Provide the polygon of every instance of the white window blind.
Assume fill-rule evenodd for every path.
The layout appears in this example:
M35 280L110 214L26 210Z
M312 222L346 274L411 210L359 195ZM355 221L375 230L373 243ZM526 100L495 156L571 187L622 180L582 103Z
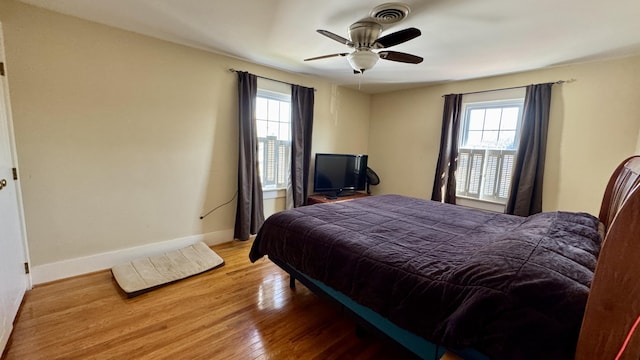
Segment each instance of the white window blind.
M259 164L263 188L285 188L287 185L287 179L290 154L290 141L279 140L277 137L269 136L268 137L258 138L258 150Z
M502 203L506 203L508 197L516 150L461 149L459 149L458 168L456 175L456 188L457 196Z

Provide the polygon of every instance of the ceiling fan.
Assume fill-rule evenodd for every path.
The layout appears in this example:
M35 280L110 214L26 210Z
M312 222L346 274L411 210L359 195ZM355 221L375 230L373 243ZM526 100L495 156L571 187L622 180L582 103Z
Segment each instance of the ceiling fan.
M346 57L355 74L361 74L370 69L381 59L406 63L417 64L422 62L423 58L418 56L401 52L391 51L387 50L375 52L373 50L385 49L405 42L413 39L421 35L421 31L416 28L409 28L402 30L380 37L382 30L382 25L372 20L365 19L353 23L349 28L349 39L326 30L317 30L317 32L329 38L355 49L353 52L337 53L304 59L304 61L309 61L339 56Z

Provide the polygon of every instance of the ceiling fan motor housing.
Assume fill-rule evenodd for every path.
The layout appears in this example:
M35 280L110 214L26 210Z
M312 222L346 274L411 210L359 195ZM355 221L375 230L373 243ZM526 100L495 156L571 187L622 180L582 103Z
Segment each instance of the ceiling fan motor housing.
M375 22L369 21L359 21L349 26L349 34L350 40L354 43L354 47L358 50L363 50L370 49L374 44L379 37L382 30L382 25Z

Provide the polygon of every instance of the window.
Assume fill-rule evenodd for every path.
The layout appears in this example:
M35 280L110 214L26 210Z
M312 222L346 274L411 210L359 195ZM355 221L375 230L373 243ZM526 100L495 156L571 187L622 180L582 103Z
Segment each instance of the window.
M524 93L515 98L497 94L503 99L495 100L474 101L473 96L470 100L463 99L463 118L461 124L456 181L456 196L502 204L507 202L515 158L515 154L518 147L522 115Z
M258 142L258 148L259 170L263 189L277 189L286 188L289 174L291 146L291 112L290 95L267 90L259 89L256 100L256 122Z

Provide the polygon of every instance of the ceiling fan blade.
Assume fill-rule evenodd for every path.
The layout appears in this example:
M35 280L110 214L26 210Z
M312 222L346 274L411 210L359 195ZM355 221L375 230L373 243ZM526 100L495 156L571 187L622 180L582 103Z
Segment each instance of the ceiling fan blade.
M421 35L421 31L416 28L408 28L387 35L380 38L374 43L374 48L379 49L386 48L400 44L415 38Z
M350 47L354 46L353 42L341 36L326 30L322 30L320 28L317 32L327 37Z
M417 64L422 62L424 58L414 55L400 52L390 51L382 51L378 53L379 57L383 59L393 61L406 63Z
M315 57L304 59L304 61L310 61L315 60L328 58L340 56L341 57L343 57L349 54L350 53L335 53L337 54L332 54Z

